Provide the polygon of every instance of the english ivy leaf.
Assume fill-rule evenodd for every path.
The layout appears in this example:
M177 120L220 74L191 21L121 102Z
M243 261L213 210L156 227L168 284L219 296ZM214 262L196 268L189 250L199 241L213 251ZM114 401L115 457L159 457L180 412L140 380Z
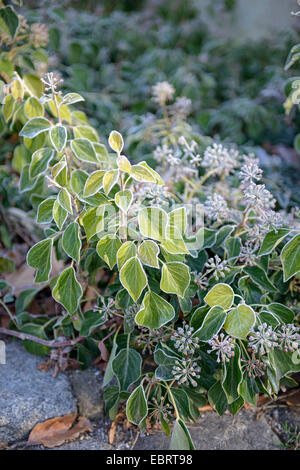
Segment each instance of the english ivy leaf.
M14 10L11 6L7 6L0 9L0 31L4 36L8 36L11 39L13 39L18 28L19 24L19 20L17 15Z
M257 401L259 390L257 385L255 381L252 377L249 377L247 373L245 373L242 381L240 384L239 388L239 392L245 401L246 402L251 404L256 407L257 405Z
M56 199L53 205L53 218L56 224L60 231L63 226L66 220L68 214L66 210L62 207Z
M77 138L73 140L71 140L71 147L72 151L77 158L81 161L83 161L91 163L98 163L96 153L92 144L88 139L84 138Z
M24 105L24 112L29 119L31 119L37 117L42 117L44 113L44 109L42 105L39 100L35 97L31 95L26 101Z
M59 162L52 167L52 175L54 180L61 186L67 186L68 172L67 162L65 156L63 156Z
M60 124L55 125L57 126L53 126L50 130L50 138L51 142L55 149L58 153L62 152L66 144L67 138L67 132L66 128L62 125Z
M190 275L188 266L183 263L174 261L175 262L169 262L164 264L162 270L162 275L160 285L161 290L167 293L171 293L179 295L180 297L184 297L186 291L189 286L190 282Z
M128 172L136 181L143 182L149 182L156 183L156 179L153 175L148 169L143 166L139 164L135 165L133 165Z
M112 149L113 150L119 154L122 152L124 145L123 139L121 134L118 132L114 130L110 133L108 141L109 143L109 145Z
M233 302L234 298L234 293L232 289L228 284L220 283L212 287L205 297L204 296L204 301L210 306L212 307L216 305L224 307L225 309L230 308Z
M97 328L103 324L104 324L107 319L106 315L97 311L90 310L84 313L84 317L82 321L80 332L79 331L80 336L90 337L93 331Z
M117 236L107 235L97 242L96 250L99 256L107 263L111 270L113 268L117 261L117 253L122 244L120 240Z
M177 419L174 426L171 439L170 450L195 450L194 444L193 443L189 432L183 421L181 419Z
M4 98L3 105L3 111L4 117L6 122L10 119L13 113L15 104L16 101L12 95L8 95Z
M289 324L293 323L294 319L294 312L289 308L279 303L272 303L266 306L269 311L273 314L275 315L275 317L279 319L279 321L284 323Z
M234 351L234 355L230 358L229 362L225 362L224 367L224 374L223 379L222 386L227 398L229 404L233 403L239 396L239 386L242 381L242 375L240 359L240 350L237 344Z
M267 255L265 254L270 254L285 237L290 233L290 229L281 228L276 230L272 230L266 234L263 241L257 256Z
M241 247L241 239L238 237L231 237L226 240L224 245L229 259L238 257L240 255Z
M74 213L73 212L72 207L71 197L67 189L63 188L64 189L61 189L58 195L58 199L57 199L62 208L70 214Z
M140 261L137 257L133 257L126 261L122 267L119 274L121 283L135 302L137 301L147 284L147 278L143 268Z
M141 326L151 329L155 329L159 328L170 321L174 318L175 314L174 308L164 299L160 296L153 292L149 291L145 294L141 308L135 318L136 323Z
M150 240L146 240L142 242L142 243L138 248L138 256L144 265L146 265L150 267L159 268L158 256L160 249L159 251L159 246L154 241Z
M148 162L143 161L138 163L140 164L139 165L144 167L151 173L154 178L157 185L165 185L165 183L158 173L150 167L147 163Z
M30 165L29 172L30 170L30 178L34 178L40 174L46 171L50 161L53 157L54 153L53 149L49 148L45 147L47 148L42 148L37 150L33 153L32 158Z
M119 178L119 170L111 170L106 172L103 178L103 186L105 194L108 195L111 190L113 187L117 182Z
M114 375L113 369L112 368L113 360L114 360L116 356L116 352L118 347L116 340L117 340L118 330L117 330L114 336L113 341L113 346L110 355L109 360L106 366L105 372L103 380L103 386L105 387L112 379Z
M216 305L209 310L206 315L200 328L192 335L198 337L202 341L206 342L213 338L221 329L223 327L226 317L226 313L223 307Z
M209 389L208 394L208 399L210 404L216 411L220 416L223 415L227 408L228 404L226 395L224 391L220 382L221 381L218 381Z
M59 303L71 314L72 314L78 309L79 301L82 295L82 290L81 286L77 280L75 274L74 268L72 266L67 268L62 272L58 278L56 283L52 291L52 295L55 300Z
M83 215L82 219L82 223L84 227L87 237L87 241L88 241L96 234L100 232L104 229L104 214L105 208L106 207L103 206L99 207L95 207L91 208Z
M20 132L19 135L27 138L32 139L41 133L42 133L50 129L51 125L50 121L43 117L37 117L28 121L24 126Z
M88 179L88 175L85 171L81 170L77 169L79 170L74 170L71 175L71 188L74 193L78 195L79 193L83 192L86 181Z
M248 266L243 269L245 273L249 275L253 282L260 286L264 289L271 292L276 292L276 288L271 282L268 278L263 269L260 268L256 266Z
M161 241L166 238L166 230L168 218L167 214L164 210L157 207L147 207L140 210L138 216L139 227L140 231L144 237L150 238Z
M126 392L130 385L137 381L141 377L142 356L135 350L130 348L126 348L121 350L117 355L113 361L112 366L114 374L116 375L120 385L120 389Z
M136 247L133 241L128 241L124 243L123 243L121 247L118 250L117 255L117 259L118 269L120 270L126 261L130 259L131 258L136 256Z
M174 379L173 368L176 364L176 360L179 359L177 355L175 356L173 351L168 351L166 347L159 346L154 353L154 359L156 363L159 367L156 368L155 373L155 377L159 380L170 381Z
M73 222L66 228L63 234L62 239L62 244L63 248L67 255L73 259L79 264L80 258L81 243L80 236L80 228L78 222Z
M36 276L35 278L35 282L43 282L48 281L51 268L51 258L53 241L51 237L41 241L36 244L31 248L27 254L27 261L28 265L37 270Z
M226 319L224 327L227 333L231 336L242 339L246 339L247 336L251 329L254 325L256 320L255 312L253 310L250 306L244 304L240 304L229 312Z
M79 125L81 126L76 126L73 128L74 136L77 138L85 138L89 140L94 143L99 143L99 137L95 129L92 127L88 125Z
M148 411L147 401L144 390L142 384L133 391L127 401L126 408L126 415L128 420L133 423L139 426L147 415Z
M30 168L29 164L25 164L22 170L19 186L19 187L21 193L33 189L36 184L37 183L35 178L31 178L30 175Z
M37 216L37 222L43 224L47 223L48 225L53 219L53 206L55 202L56 198L55 196L52 197L52 196L42 201L38 207Z
M83 194L84 197L88 197L93 195L97 193L100 189L101 188L103 183L103 179L105 172L104 170L98 170L94 172L88 177L88 178L85 183Z
M133 199L133 195L131 191L129 190L124 190L116 193L115 198L115 202L118 207L124 212L127 213L128 210L131 204Z
M63 98L62 102L67 105L75 104L76 103L81 101L85 101L85 100L82 96L77 93L67 93Z
M286 244L282 250L280 255L284 273L284 279L285 283L288 280L300 271L300 234L298 234L293 238Z

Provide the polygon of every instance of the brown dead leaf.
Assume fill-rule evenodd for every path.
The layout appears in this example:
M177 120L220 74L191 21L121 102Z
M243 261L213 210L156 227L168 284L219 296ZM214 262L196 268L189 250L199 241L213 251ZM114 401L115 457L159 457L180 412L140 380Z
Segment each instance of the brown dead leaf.
M4 450L4 449L8 448L8 442L4 441L0 441L0 450Z
M123 419L124 419L124 414L122 413L118 413L114 421L112 422L111 427L109 431L109 443L112 444L114 443L115 437L116 432L118 423Z
M34 427L29 436L28 441L29 444L41 444L49 448L56 447L62 445L64 442L77 439L82 432L92 432L92 427L90 421L84 417L79 417L76 419L77 415L75 413L59 417L57 417L38 424Z
M206 405L197 409L201 412L213 411L213 409L210 405Z

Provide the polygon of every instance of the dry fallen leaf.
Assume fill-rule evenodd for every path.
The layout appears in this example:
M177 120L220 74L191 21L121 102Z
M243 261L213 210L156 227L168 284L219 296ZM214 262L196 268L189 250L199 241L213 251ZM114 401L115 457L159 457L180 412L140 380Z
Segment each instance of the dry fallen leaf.
M213 409L210 405L206 405L197 409L201 412L213 411Z
M123 419L124 419L124 414L122 413L118 413L114 421L112 422L111 427L109 431L109 443L112 444L114 443L115 436L117 428L118 423Z
M80 434L87 431L92 432L92 427L90 421L84 417L77 417L76 413L58 417L57 417L38 424L34 427L29 436L28 441L29 444L41 444L49 448L60 446L67 441L74 440L79 437Z
M0 450L4 450L4 449L8 448L8 442L4 441L0 441Z

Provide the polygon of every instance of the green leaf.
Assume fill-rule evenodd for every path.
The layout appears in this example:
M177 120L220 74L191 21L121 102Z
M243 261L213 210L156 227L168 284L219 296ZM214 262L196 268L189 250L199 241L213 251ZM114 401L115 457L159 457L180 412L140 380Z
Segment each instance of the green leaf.
M48 281L51 268L51 258L53 241L50 237L46 239L41 241L36 244L31 248L27 254L27 261L28 265L35 269L37 269L37 273L35 278L35 282L43 282Z
M4 117L6 122L10 119L12 115L14 110L15 100L13 96L12 95L8 95L4 98L3 105L3 111Z
M52 176L55 181L61 186L65 186L67 185L68 175L68 169L67 162L65 156L63 156L59 162L52 167Z
M62 208L70 214L74 213L73 212L72 208L72 204L71 197L67 189L64 188L60 190L60 191L57 199Z
M86 181L88 179L88 175L85 171L81 170L77 169L79 170L74 170L71 175L71 187L72 191L78 195L79 193L83 192Z
M143 300L141 309L138 312L135 318L135 320L138 325L146 327L150 329L155 329L159 328L170 321L174 318L175 314L174 308L164 299L155 293L150 291L148 291L145 295Z
M85 100L82 96L77 93L67 93L63 98L62 102L67 105L75 104L76 103L81 101L85 101Z
M175 262L169 262L164 264L162 270L162 275L160 285L161 290L167 293L171 293L179 295L180 297L184 297L186 291L189 286L190 282L190 275L188 266L183 263L174 261Z
M134 349L127 348L121 350L117 355L113 361L112 366L114 374L117 376L120 385L120 389L126 391L130 385L137 381L141 375L142 358L140 354Z
M37 150L33 153L32 158L29 169L30 178L34 178L47 170L50 160L54 157L54 153L53 149L45 147Z
M121 247L119 249L117 253L117 259L118 269L120 270L125 263L125 262L131 258L136 256L136 247L133 241L128 241L124 243L123 243Z
M109 193L113 187L117 182L119 178L119 170L111 170L107 172L106 172L103 178L103 186L105 194L108 195Z
M300 234L298 234L287 243L282 250L280 255L284 273L284 279L285 283L288 280L300 271Z
M58 125L52 127L50 130L50 139L52 144L58 153L62 152L66 144L67 138L67 131L65 127L59 124L56 124Z
M177 355L175 356L173 351L168 351L167 347L159 346L154 353L154 358L155 362L160 366L155 369L155 377L159 380L170 381L174 379L173 368L176 364L176 360L179 359Z
M66 228L63 234L62 239L62 244L63 248L67 255L73 259L79 264L80 258L81 243L80 236L80 228L78 222L73 222Z
M133 391L127 401L126 408L126 415L128 420L133 423L139 426L144 419L148 413L148 409L147 402L144 390L142 384Z
M240 255L241 247L241 239L238 237L231 237L226 240L224 245L229 259L238 257Z
M133 195L131 191L129 190L124 190L116 193L115 198L115 202L118 207L124 212L126 213L128 210L131 204L133 199Z
M154 178L157 185L165 185L165 183L158 173L150 167L147 163L148 162L143 161L141 162L137 165L145 167L152 175Z
M93 331L100 326L106 322L107 318L105 314L98 311L97 311L90 310L85 312L83 318L80 331L79 333L81 335L79 336L90 337Z
M135 165L133 165L128 172L136 181L143 182L149 182L156 183L156 179L153 175L148 169L143 166L139 164Z
M288 324L293 323L294 319L294 312L289 308L279 303L272 303L266 306L269 311L273 314L276 315L274 316L280 320L278 321Z
M240 359L240 350L238 346L236 346L234 352L234 356L231 357L229 361L224 363L224 374L223 379L222 386L227 398L229 404L233 403L239 396L239 386L242 381L242 375Z
M55 196L50 196L50 197L41 202L38 207L37 216L37 222L43 224L45 223L50 224L53 219L53 206L55 202L56 198Z
M56 283L52 291L52 295L55 300L59 303L71 314L72 314L78 309L79 301L82 295L82 290L81 286L77 280L75 274L74 268L72 266L67 268L62 272L58 278Z
M87 178L87 179L85 183L83 194L84 197L92 196L98 192L102 186L103 182L103 179L105 172L104 170L98 170L94 172Z
M267 255L265 254L270 254L285 237L290 233L289 229L282 228L282 229L273 230L267 233L265 236L257 256Z
M37 117L42 117L44 113L44 109L42 105L39 100L35 97L31 95L26 101L24 105L24 111L27 117L30 119Z
M100 239L97 244L96 249L96 250L99 256L107 263L111 270L113 268L117 261L117 253L122 244L120 240L117 236L107 235Z
M122 152L124 145L123 139L121 134L118 132L114 130L110 133L108 141L109 143L109 145L112 149L113 150L119 154Z
M104 214L105 208L106 207L103 206L99 207L95 207L91 208L83 215L82 219L82 223L84 227L87 237L87 241L88 241L96 234L100 232L104 229Z
M249 332L254 325L256 320L255 312L253 310L250 306L244 304L240 304L229 312L224 326L225 329L228 334L236 338L242 339L246 339Z
M227 398L225 393L220 382L221 381L218 381L209 389L208 394L208 399L210 404L216 411L220 416L223 415L227 408Z
M0 11L0 31L4 36L8 36L11 39L13 39L19 25L19 20L17 15L14 10L11 6L6 6L5 8L1 8Z
M159 246L154 241L150 240L145 240L138 248L138 256L141 261L145 265L156 268L159 268L158 256L160 249L159 251Z
M232 289L228 284L220 283L212 287L205 297L204 296L204 301L211 307L215 306L216 305L224 307L225 309L230 308L233 302L234 298L234 293Z
M62 207L56 199L53 205L53 218L56 224L60 231L63 226L66 220L68 214L66 210L62 208Z
M166 238L166 230L168 217L166 212L164 210L157 207L147 207L140 210L138 216L139 227L140 231L144 237L150 238L161 241Z
M112 367L113 361L114 360L116 356L116 352L118 347L116 340L117 340L118 330L117 330L114 336L113 341L113 346L110 355L109 360L106 366L105 372L103 380L103 387L104 387L112 380L114 375Z
M23 344L26 350L32 354L43 356L50 353L50 348L44 345L36 343L36 342L28 340L23 340ZM30 334L44 340L48 340L48 338L43 327L43 326L31 323L27 323L26 325L22 326L21 331L21 332L25 333Z
M51 127L51 123L45 118L41 117L37 117L28 121L24 126L18 135L28 138L32 139L41 133L45 132L46 131Z
M77 158L81 161L83 161L91 163L98 163L96 153L92 144L88 139L84 138L77 138L73 140L71 140L71 147L72 151Z
M174 426L171 439L170 450L195 450L194 444L193 443L189 432L183 421L181 419L177 419Z
M247 273L253 281L264 289L271 292L276 292L276 288L271 282L268 278L263 269L260 268L256 266L248 266L243 269L245 273Z
M141 263L137 257L133 257L128 260L125 263L122 267L119 274L120 276L120 281L125 289L127 290L129 294L136 303L147 283L147 278Z
M220 330L223 326L226 318L226 313L223 307L216 305L209 310L206 314L201 327L192 335L198 337L202 341L206 342L213 338Z
M253 406L257 406L257 401L259 390L257 385L255 381L251 376L250 378L246 372L242 381L239 387L239 392L245 401L246 402L252 404Z

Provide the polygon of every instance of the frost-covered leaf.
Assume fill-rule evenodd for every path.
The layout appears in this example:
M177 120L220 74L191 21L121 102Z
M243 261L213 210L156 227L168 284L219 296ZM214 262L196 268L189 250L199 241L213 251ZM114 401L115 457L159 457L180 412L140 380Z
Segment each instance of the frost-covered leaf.
M53 241L51 237L41 241L36 244L31 248L27 254L27 261L28 265L37 270L36 276L35 278L35 282L43 282L48 281L51 268L51 258Z
M144 265L146 265L150 267L159 268L158 256L159 252L159 247L156 242L155 242L151 240L145 240L139 245L138 250L138 256Z
M31 95L26 101L24 105L24 111L27 117L30 119L37 117L43 117L44 111L44 109L42 105L39 100L35 97Z
M174 308L164 299L160 296L153 292L149 291L145 293L141 308L135 318L136 323L141 326L151 329L155 329L159 328L170 321L174 318L175 314Z
M124 212L126 213L128 210L131 204L133 199L133 195L131 191L129 190L123 190L118 192L117 192L115 196L115 202L118 207Z
M46 171L50 162L54 155L54 153L53 149L47 147L36 150L33 154L29 169L30 173L30 178L34 178L40 174Z
M255 313L251 307L247 305L241 304L234 308L228 313L224 327L226 331L230 336L242 339L246 339L247 336L253 326L254 326L256 319Z
M211 308L207 313L204 318L203 322L201 326L193 335L197 337L202 341L206 342L213 338L220 330L223 326L226 318L226 313L223 307L216 305Z
M85 183L83 194L84 197L88 197L93 195L97 193L99 191L103 184L103 179L105 172L104 170L97 170L91 174L87 179Z
M288 280L300 271L300 234L298 234L287 243L284 247L281 252L281 260L283 268L284 274L284 279L285 283Z
M136 425L140 425L143 420L148 414L148 409L147 402L142 383L133 391L127 401L126 406L126 415L128 420Z
M130 348L126 348L121 350L114 359L112 364L112 368L114 373L117 377L122 391L127 391L128 387L139 379L141 372L142 358L140 354L135 350Z
M78 222L72 222L65 230L63 234L62 241L62 245L64 250L67 254L69 256L73 259L79 264L80 258L81 243L80 236L80 228Z
M164 210L157 207L147 207L140 210L138 216L139 228L143 236L149 238L160 241L165 239L166 235L166 230L168 217L166 212Z
M53 219L53 206L56 199L56 196L52 196L42 201L38 207L37 216L37 222L40 223L50 223Z
M50 139L52 144L58 153L62 152L66 144L67 138L67 132L66 127L59 124L56 124L58 125L52 127L50 130Z
M111 270L113 268L117 261L117 253L122 244L120 240L117 236L107 235L97 242L96 250L99 256L107 263Z
M62 208L70 214L74 213L73 212L72 207L72 202L70 194L67 189L63 188L64 189L61 189L58 195L58 199L57 199Z
M186 291L189 286L190 282L190 275L188 266L183 263L174 261L163 264L162 275L160 285L161 290L167 293L171 293L179 295L180 297L184 297Z
M210 291L208 293L204 298L205 302L210 306L212 307L216 305L224 307L225 309L231 307L234 297L234 293L232 289L228 284L220 283L212 287Z
M119 176L119 170L111 170L106 172L103 178L103 186L105 194L108 195L111 190L116 183L117 183Z
M124 243L123 243L121 247L118 250L117 255L117 259L118 269L120 270L121 268L127 260L131 258L136 256L136 247L133 241L128 241Z
M135 302L137 301L147 284L147 278L141 263L137 257L133 257L126 261L122 267L120 271L120 280L123 286L127 290L129 294Z
M120 154L122 152L124 144L122 136L120 133L114 130L110 133L108 141L111 148L116 152Z
M77 138L71 141L71 147L72 151L74 154L79 160L91 163L98 163L96 153L92 144L88 139L84 138Z
M75 274L74 268L72 266L67 268L62 272L58 278L56 283L52 291L52 295L55 300L59 303L71 314L72 314L78 309L79 301L82 295L82 290L81 286L77 280Z
M19 135L27 138L32 139L41 133L45 132L46 131L51 127L51 123L46 118L42 117L35 117L27 122L22 129L19 134Z

